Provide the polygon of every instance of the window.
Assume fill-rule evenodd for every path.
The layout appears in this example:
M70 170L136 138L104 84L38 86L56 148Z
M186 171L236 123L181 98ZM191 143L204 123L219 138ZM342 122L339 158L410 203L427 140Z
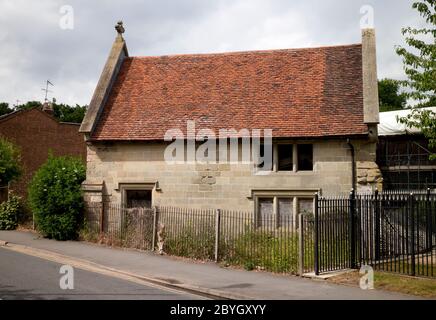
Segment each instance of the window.
M126 190L126 205L128 208L143 207L147 208L151 208L151 204L152 192L151 190Z
M272 160L273 164L265 163L270 157L265 158L265 147L262 143L260 147L257 163L259 170L280 172L278 171L287 171L291 172L304 171L313 171L313 144L300 144L278 143L273 145Z
M262 226L266 226L270 225L273 226L274 224L272 220L274 219L274 215L273 198L260 198L258 201L258 211L260 223Z
M279 226L286 226L291 224L292 223L293 215L293 199L291 198L278 198L278 212Z
M306 214L313 213L313 210L314 200L309 198L299 198L298 201L298 213L301 214Z
M298 170L301 171L312 171L313 169L313 146L310 144L300 144L297 146L298 164Z
M277 170L280 171L292 171L293 169L293 145L291 144L278 144L277 147L277 154L278 158L277 162Z
M270 144L269 147L271 150L268 150L268 152L271 152L271 154L269 157L265 157L265 148L266 150L265 144L261 143L259 146L256 163L257 163L257 167L259 170L270 171L271 171L273 167L272 163L272 146Z
M148 182L144 183L134 182L120 182L118 189L121 193L121 203L123 207L130 208L135 208L139 207L144 208L151 208L153 204L153 190L159 191L160 189L157 182Z
M257 227L276 228L286 228L292 230L296 230L298 227L298 216L301 214L313 213L313 198L310 196L316 191L304 191L296 194L299 195L291 195L290 192L277 192L276 194L269 192L265 192L265 195L255 196L257 206L256 210L257 220ZM267 196L268 193L272 195Z

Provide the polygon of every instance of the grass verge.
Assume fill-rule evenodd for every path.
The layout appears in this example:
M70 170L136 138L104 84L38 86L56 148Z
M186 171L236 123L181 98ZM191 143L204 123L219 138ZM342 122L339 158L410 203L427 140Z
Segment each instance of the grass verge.
M436 279L413 277L397 274L375 271L374 276L374 285L375 289L383 290L418 296L429 298L436 298ZM355 286L359 286L359 281L361 277L358 271L354 271L330 278L328 281L335 283Z

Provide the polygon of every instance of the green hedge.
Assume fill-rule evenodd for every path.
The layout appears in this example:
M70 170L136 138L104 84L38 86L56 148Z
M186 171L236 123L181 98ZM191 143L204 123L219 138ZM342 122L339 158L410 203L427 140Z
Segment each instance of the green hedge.
M84 165L80 159L72 157L55 157L50 155L46 163L37 171L32 180L29 187L29 204L35 216L35 222L38 230L46 237L61 240L76 239L83 222L82 212L83 210L83 201L81 191L81 184L85 178L86 174L86 170Z
M21 161L21 156L19 148L15 145L5 139L0 137L0 186L6 186L9 182L19 178L22 172Z
M0 204L0 230L13 230L17 228L18 222L18 216L21 208L20 203L21 198L15 195L10 194L8 200Z

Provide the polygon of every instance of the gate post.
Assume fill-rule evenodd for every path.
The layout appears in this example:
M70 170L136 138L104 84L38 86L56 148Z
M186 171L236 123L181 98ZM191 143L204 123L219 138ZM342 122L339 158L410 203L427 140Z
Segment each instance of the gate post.
M431 251L433 247L432 242L432 218L430 202L430 188L427 189L426 198L426 202L425 206L426 214L426 226L427 224L426 233L426 242L425 249Z
M415 260L415 227L414 206L414 198L413 193L411 193L409 199L409 212L411 224L411 276L415 276L416 261Z
M319 202L319 197L318 193L315 194L315 198L314 223L314 269L315 275L319 276Z
M377 263L378 260L380 260L380 215L379 196L379 192L376 188L374 197L375 213L375 262Z
M219 258L219 252L220 234L220 222L221 210L219 209L217 209L215 215L215 256L215 262L218 262Z
M304 270L304 248L305 250L304 243L304 218L303 214L300 214L299 217L299 264L299 275L302 276L303 276Z
M353 188L350 193L349 202L349 232L350 254L350 268L355 270L356 266L356 243L355 222L355 191Z
M153 222L152 239L152 246L151 250L154 251L155 251L156 241L157 232L158 214L158 208L159 207L155 206L153 208Z

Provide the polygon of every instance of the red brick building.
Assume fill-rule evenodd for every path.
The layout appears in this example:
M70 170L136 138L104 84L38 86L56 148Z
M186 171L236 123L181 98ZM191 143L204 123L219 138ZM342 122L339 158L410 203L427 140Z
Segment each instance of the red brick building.
M11 184L11 189L21 196L26 197L28 185L34 173L46 160L51 149L55 156L67 155L80 156L85 162L86 156L86 145L82 133L78 132L80 124L60 122L48 112L43 111L37 107L33 109L18 111L0 117L0 136L5 138L17 145L21 149L22 163L24 171L22 175L18 181Z

